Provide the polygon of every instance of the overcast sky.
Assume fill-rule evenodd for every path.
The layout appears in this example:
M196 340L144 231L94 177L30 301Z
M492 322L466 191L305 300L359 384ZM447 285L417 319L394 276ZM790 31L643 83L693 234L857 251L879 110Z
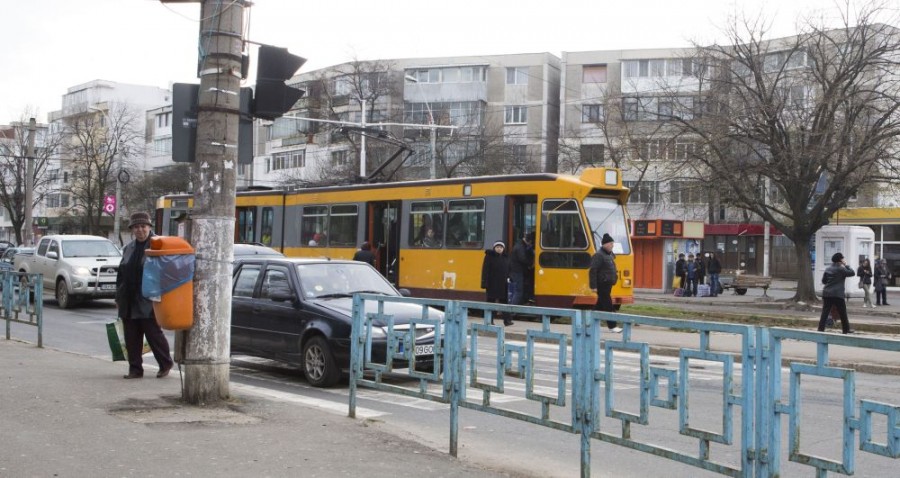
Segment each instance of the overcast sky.
M797 16L815 11L834 12L834 0L461 0L446 3L421 0L384 0L379 2L358 0L254 0L249 15L249 40L284 47L308 60L301 72L353 60L548 52L656 48L687 47L691 41L709 42L720 38L718 28L735 12L762 13L772 20L772 36L786 36L794 33ZM47 112L61 109L61 98L68 88L95 79L167 87L173 82L197 82L196 73L199 3L163 4L156 0L3 0L0 26L0 125L19 119L28 106L38 110L38 121L45 121Z

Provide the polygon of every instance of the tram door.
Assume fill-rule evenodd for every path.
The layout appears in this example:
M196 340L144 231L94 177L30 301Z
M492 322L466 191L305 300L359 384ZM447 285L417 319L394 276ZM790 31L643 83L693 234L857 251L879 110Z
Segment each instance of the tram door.
M401 202L399 201L368 203L368 214L367 239L370 243L376 258L376 269L394 285L398 287L399 267L400 229L399 222Z
M537 228L536 223L538 211L537 196L511 196L509 200L511 214L509 216L509 222L507 228L507 242L509 245L509 253L512 253L513 247L520 243L526 233L531 233L536 236L535 243L540 240L536 233ZM525 279L523 300L527 303L535 299L535 281L534 270L537 270L537 257L535 257L535 267L530 274L526 274Z

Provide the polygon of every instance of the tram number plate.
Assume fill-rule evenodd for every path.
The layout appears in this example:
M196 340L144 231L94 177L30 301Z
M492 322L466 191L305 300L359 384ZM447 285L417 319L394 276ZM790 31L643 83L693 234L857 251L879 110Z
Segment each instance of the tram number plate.
M428 344L424 345L415 345L415 355L433 355L434 344Z

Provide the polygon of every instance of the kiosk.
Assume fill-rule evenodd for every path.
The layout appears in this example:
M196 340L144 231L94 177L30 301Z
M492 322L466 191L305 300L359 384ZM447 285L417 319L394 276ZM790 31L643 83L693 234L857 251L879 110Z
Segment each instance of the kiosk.
M844 225L828 225L821 228L816 234L814 264L814 280L816 292L821 295L823 285L821 280L826 268L831 265L831 257L839 251L843 254L848 265L856 271L864 259L869 259L874 267L874 231L868 227ZM846 279L845 288L847 298L864 296L864 291L858 287L859 277L851 277Z

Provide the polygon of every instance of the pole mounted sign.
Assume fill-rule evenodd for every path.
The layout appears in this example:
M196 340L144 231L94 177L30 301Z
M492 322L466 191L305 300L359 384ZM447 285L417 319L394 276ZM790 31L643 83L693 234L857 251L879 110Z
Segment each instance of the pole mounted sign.
M116 205L116 199L114 195L104 195L103 211L110 215L115 215L117 203Z

